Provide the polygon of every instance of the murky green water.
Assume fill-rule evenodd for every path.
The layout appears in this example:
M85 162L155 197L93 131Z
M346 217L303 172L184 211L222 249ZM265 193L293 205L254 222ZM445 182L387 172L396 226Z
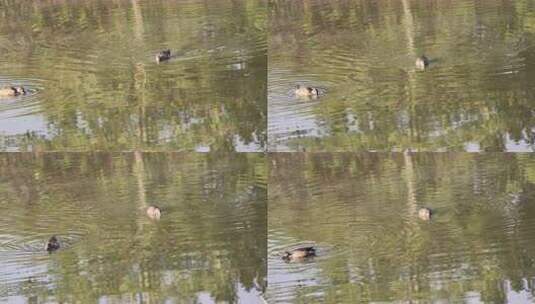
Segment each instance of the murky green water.
M409 148L428 151L452 150L459 151L534 151L534 134L535 88L532 81L535 77L535 6L533 1L483 1L465 0L443 1L421 1L411 0L389 1L339 0L283 1L273 0L270 9L268 96L268 134L270 151L326 151L399 150ZM313 100L301 100L294 97L292 91L296 84L317 86L324 91L323 97ZM426 72L415 71L415 57L425 53L433 61Z
M266 3L262 0L232 1L228 0L216 1L185 0L173 1L126 0L106 1L57 1L1 0L0 8L0 85L23 85L32 90L31 94L18 98L0 100L0 150L15 151L70 150L128 150L132 149L206 151L263 151L266 144L266 71L267 64L266 17ZM154 54L169 47L176 56L167 62L156 64Z
M267 296L270 303L535 303L535 155L523 154L495 154L445 153L404 155L400 154L306 154L272 154L269 182L268 223L268 286ZM285 263L279 256L285 249L301 243L314 243L318 251L317 257L302 263ZM435 212L431 221L420 220L416 214L421 205L429 207Z
M266 285L266 202L267 198L265 157L257 154L226 156L222 155L133 153L123 154L98 153L94 154L44 154L16 153L0 155L0 274L0 302L23 303L138 303L261 303L261 295ZM56 234L64 245L59 251L49 254L43 248L49 237ZM158 221L150 220L143 211L150 203L162 207L162 218Z

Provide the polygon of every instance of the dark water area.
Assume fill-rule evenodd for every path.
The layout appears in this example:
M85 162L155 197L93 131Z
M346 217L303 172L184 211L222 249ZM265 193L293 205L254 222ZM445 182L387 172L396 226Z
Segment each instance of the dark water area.
M260 0L242 1L143 1L139 0L91 1L57 1L1 0L0 5L0 86L22 85L31 91L27 95L0 99L0 151L121 151L139 149L154 151L264 151L266 144L266 78L267 60L266 23L266 3ZM157 65L155 55L163 49L172 49L172 59Z
M19 303L262 303L262 295L266 287L266 235L267 171L264 157L259 154L219 156L204 154L156 153L9 153L0 155L0 278L0 302ZM50 254L45 251L45 244L52 235L58 235L62 248ZM149 219L145 211L149 205L158 205L162 211L160 220Z
M534 303L535 297L535 156L528 154L415 153L322 154L283 153L271 155L268 200L268 283L267 299L269 303ZM280 257L286 250L302 244L313 244L317 250L317 256L303 261L286 262ZM420 219L417 211L423 207L431 208L433 214L430 220Z
M525 152L534 151L535 69L535 4L531 1L475 1L471 0L433 1L402 0L396 1L334 0L274 1L269 9L268 126L269 151L401 151L409 148L415 151L504 151ZM323 93L318 99L295 98L293 90L297 84L318 87ZM415 65L415 59L424 54L432 61L426 71L419 71Z

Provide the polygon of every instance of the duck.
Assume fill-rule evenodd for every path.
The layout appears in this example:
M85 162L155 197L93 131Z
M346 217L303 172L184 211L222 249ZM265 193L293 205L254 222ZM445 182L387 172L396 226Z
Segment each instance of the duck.
M155 206L149 206L146 211L147 214L149 218L157 220L159 220L161 215L161 211L159 207Z
M429 66L430 62L430 61L425 55L421 55L423 56L418 57L415 62L416 68L420 70L424 70Z
M21 86L13 86L9 87L6 87L0 88L0 97L12 97L21 95L25 95L27 92L25 88Z
M423 207L418 210L418 217L423 220L427 221L431 219L432 214L432 210L429 208Z
M294 249L290 251L286 251L282 257L283 260L288 261L301 261L307 258L313 257L316 256L316 250L314 247L310 246L311 247L302 247Z
M57 237L56 236L52 236L48 241L45 247L46 251L47 251L50 253L51 253L59 249L60 249L61 246L59 241Z
M313 87L309 87L305 86L297 85L295 89L295 95L301 97L316 97L320 95L320 93L318 89Z
M169 60L171 57L171 50L169 49L165 49L167 50L160 51L156 56L156 62L159 63L163 61Z

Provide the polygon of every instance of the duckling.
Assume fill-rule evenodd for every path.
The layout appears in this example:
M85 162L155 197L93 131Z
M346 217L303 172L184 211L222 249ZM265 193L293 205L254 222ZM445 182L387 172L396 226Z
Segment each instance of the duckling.
M320 95L319 90L316 88L297 85L295 91L295 95L301 97L316 97Z
M48 241L45 247L46 251L47 251L50 253L51 253L59 249L60 249L61 246L59 241L56 236L52 236Z
M163 61L169 60L171 57L171 53L170 49L165 50L161 51L156 55L156 62L159 63Z
M421 70L425 70L429 65L430 64L430 60L424 55L421 56L416 59L416 60L415 64L417 69Z
M17 96L26 94L26 91L23 87L19 86L11 86L13 87L8 87L0 88L0 97Z
M423 220L427 221L431 219L432 214L432 210L428 208L424 207L422 208L420 208L418 212L418 217Z
M159 220L161 215L161 211L159 207L155 206L149 206L146 211L147 214L149 218L156 220Z
M302 248L297 248L290 251L286 251L282 257L282 259L289 262L290 261L301 261L307 258L308 258L316 256L316 249L313 247L300 247Z

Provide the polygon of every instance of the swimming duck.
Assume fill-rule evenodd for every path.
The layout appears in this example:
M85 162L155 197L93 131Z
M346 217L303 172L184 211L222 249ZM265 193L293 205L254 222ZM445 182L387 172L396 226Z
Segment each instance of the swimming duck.
M11 86L13 87L8 87L0 88L0 97L15 96L23 95L26 94L26 90L23 87L19 86Z
M295 91L295 95L301 97L316 97L320 95L319 90L316 88L297 85Z
M169 60L171 57L171 53L170 49L165 50L161 51L156 55L156 60L158 63L164 61Z
M421 56L417 58L415 63L416 67L420 70L424 70L429 66L430 60L424 55Z
M149 218L157 220L159 220L161 215L161 211L159 207L155 206L149 206L146 211L147 214Z
M427 221L431 219L432 214L432 210L424 207L425 208L420 208L418 212L418 217L423 220L425 220Z
M53 252L57 250L61 247L60 244L60 243L56 236L52 236L48 241L45 247L46 251L50 252L49 253Z
M308 258L316 256L316 249L313 247L300 247L302 248L297 248L290 251L286 251L282 257L283 260L288 261L300 261L305 259Z

